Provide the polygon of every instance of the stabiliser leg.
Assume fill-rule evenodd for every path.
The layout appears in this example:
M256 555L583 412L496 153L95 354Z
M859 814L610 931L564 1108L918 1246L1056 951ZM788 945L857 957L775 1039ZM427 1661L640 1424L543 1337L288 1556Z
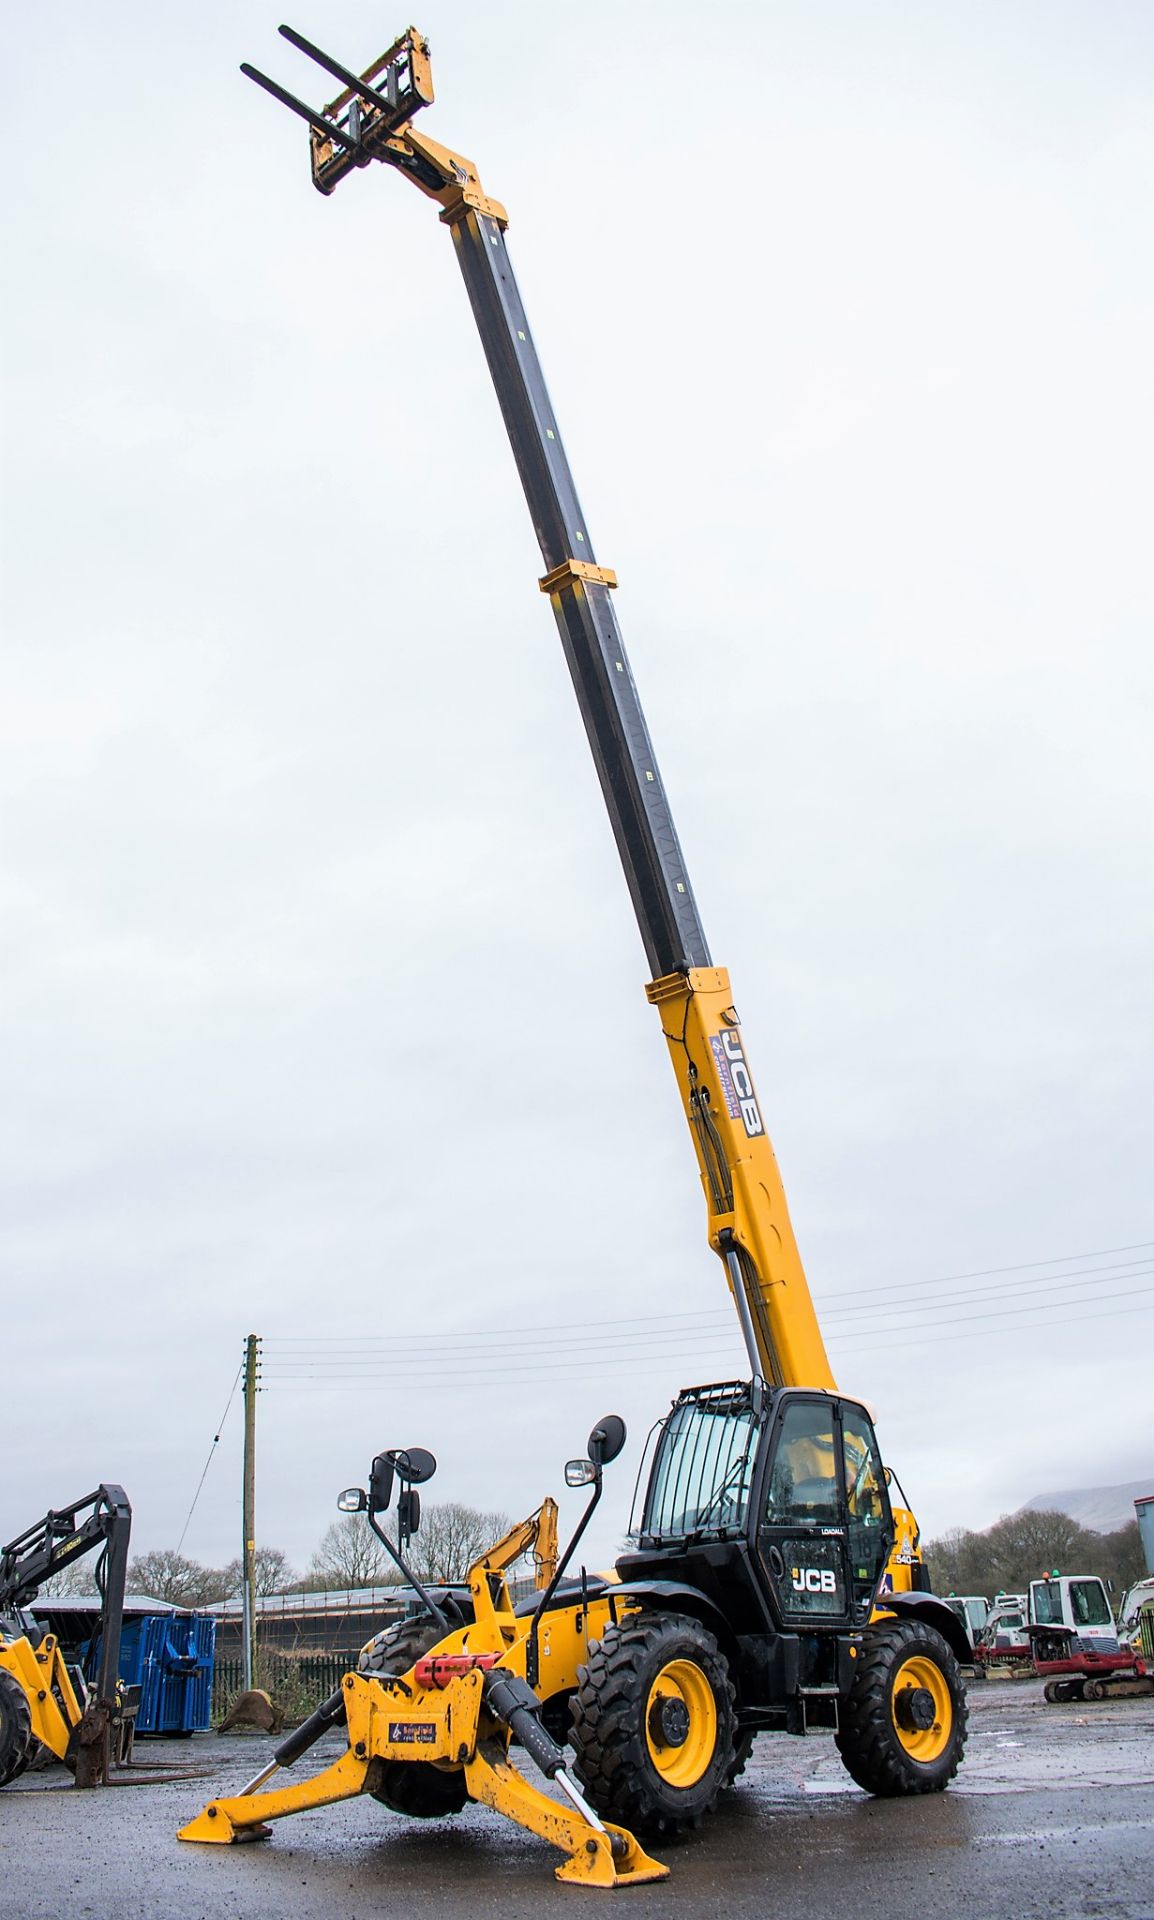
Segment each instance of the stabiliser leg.
M563 1865L555 1869L556 1877L567 1883L605 1889L667 1878L670 1869L645 1854L631 1834L620 1828L599 1822L595 1828L579 1813L555 1801L536 1788L512 1766L498 1740L481 1744L464 1771L470 1796L504 1815L570 1856Z
M340 1688L275 1749L272 1761L240 1794L211 1802L197 1817L178 1832L179 1840L224 1844L268 1838L271 1829L264 1823L310 1807L329 1804L364 1792L370 1761L365 1757L363 1741L359 1755L351 1746L337 1762L313 1777L279 1791L258 1792L275 1771L292 1765L322 1734L346 1718L345 1692Z
M572 1884L606 1888L666 1878L669 1869L647 1856L630 1833L600 1820L565 1767L565 1754L541 1724L541 1702L521 1676L494 1668L465 1675L436 1696L435 1717L426 1718L432 1701L406 1689L404 1724L390 1724L390 1715L398 1711L376 1681L350 1673L339 1691L276 1749L270 1764L237 1795L215 1799L178 1833L181 1840L224 1845L269 1838L269 1823L301 1811L351 1798L373 1789L380 1759L412 1760L411 1733L417 1719L446 1737L421 1745L426 1755L433 1745L445 1757L459 1753L469 1796L553 1844L567 1857L557 1876ZM322 1733L346 1718L350 1743L339 1759L311 1778L271 1791L265 1784L280 1767L291 1765ZM518 1772L505 1750L511 1732L544 1774L559 1786L568 1804L553 1799ZM479 1737L482 1702L489 1718L489 1737Z
M331 1804L363 1793L371 1762L349 1750L323 1772L278 1791L245 1794L213 1801L177 1834L180 1840L224 1844L268 1838L271 1832L266 1823L309 1808Z
M663 1879L670 1870L645 1854L629 1831L602 1822L567 1771L564 1753L541 1722L541 1702L527 1682L515 1674L495 1668L484 1675L484 1701L491 1714L506 1724L539 1768L562 1789L570 1805L558 1804L526 1780L509 1761L501 1740L481 1742L465 1769L466 1785L471 1797L495 1809L551 1843L569 1856L555 1877L573 1884L604 1888Z

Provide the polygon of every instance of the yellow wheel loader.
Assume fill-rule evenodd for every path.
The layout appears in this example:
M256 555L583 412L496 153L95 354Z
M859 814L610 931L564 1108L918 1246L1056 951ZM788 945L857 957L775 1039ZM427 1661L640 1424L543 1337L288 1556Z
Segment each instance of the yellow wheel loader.
M317 112L252 66L241 70L310 125L313 184L326 196L349 174L381 161L438 204L456 251L543 556L542 588L552 605L649 963L648 993L669 1050L706 1200L709 1242L721 1261L743 1334L751 1377L684 1389L661 1425L630 1551L608 1579L551 1580L526 1614L509 1606L506 1542L471 1570L466 1604L425 1594L423 1623L383 1644L376 1664L347 1677L339 1694L277 1752L288 1766L327 1725L347 1724L348 1748L335 1765L301 1786L218 1801L183 1831L185 1839L244 1839L297 1808L364 1792L426 1818L479 1799L553 1841L568 1855L561 1877L603 1887L661 1873L632 1836L668 1841L698 1824L742 1769L758 1734L831 1729L850 1776L874 1795L916 1795L945 1788L963 1757L967 1713L957 1665L972 1655L963 1623L929 1591L912 1513L893 1499L868 1408L839 1392L828 1363L726 971L712 962L612 602L615 574L596 560L505 245L506 211L484 191L474 163L416 130L413 117L434 98L427 45L413 29L359 76L286 26L283 37L343 84L337 99ZM607 1419L570 1477L594 1482L624 1436ZM371 1521L386 1510L400 1456L379 1456L365 1501ZM528 1784L509 1756L515 1743L563 1794L563 1802ZM410 1477L397 1509L401 1535L415 1490Z
M22 1774L42 1746L72 1769L78 1786L106 1784L112 1761L128 1751L139 1691L121 1687L118 1666L132 1508L122 1488L108 1483L66 1508L51 1511L0 1551L0 1787ZM44 1582L98 1547L101 1551L94 1578L102 1602L94 1686L90 1687L79 1667L70 1667L54 1635L42 1631L27 1612Z

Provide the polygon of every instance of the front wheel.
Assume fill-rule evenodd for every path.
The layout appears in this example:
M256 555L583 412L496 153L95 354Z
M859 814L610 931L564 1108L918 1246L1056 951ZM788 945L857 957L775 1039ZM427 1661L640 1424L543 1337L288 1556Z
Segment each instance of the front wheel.
M736 1733L734 1693L727 1663L714 1636L694 1618L677 1614L640 1614L608 1627L579 1672L572 1710L576 1772L598 1812L646 1837L669 1838L699 1825L734 1772Z
M19 1776L29 1764L38 1744L33 1735L29 1703L23 1687L7 1669L0 1669L0 1787Z
M886 1621L866 1630L859 1645L853 1684L842 1706L836 1743L846 1768L858 1785L876 1796L893 1797L943 1790L956 1773L965 1749L967 1706L957 1662L944 1639L933 1628L917 1622Z

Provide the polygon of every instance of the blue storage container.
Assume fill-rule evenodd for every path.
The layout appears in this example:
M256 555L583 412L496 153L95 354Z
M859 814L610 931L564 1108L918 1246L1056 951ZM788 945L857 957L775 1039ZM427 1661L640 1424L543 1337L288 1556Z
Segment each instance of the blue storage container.
M181 1612L127 1616L123 1620L119 1673L125 1684L139 1686L142 1692L135 1730L140 1734L184 1734L206 1730L210 1727L216 1620L213 1616Z

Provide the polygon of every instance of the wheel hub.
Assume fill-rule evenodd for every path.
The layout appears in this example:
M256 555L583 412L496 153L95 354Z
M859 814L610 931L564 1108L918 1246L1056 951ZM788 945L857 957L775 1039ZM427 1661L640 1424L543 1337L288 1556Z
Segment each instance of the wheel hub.
M684 1700L678 1697L662 1696L653 1700L648 1719L648 1730L654 1745L665 1748L678 1748L684 1745L689 1733L690 1725L689 1711Z
M894 1706L895 1720L909 1732L928 1732L934 1725L936 1716L934 1700L928 1689L918 1686L903 1688L895 1697Z

